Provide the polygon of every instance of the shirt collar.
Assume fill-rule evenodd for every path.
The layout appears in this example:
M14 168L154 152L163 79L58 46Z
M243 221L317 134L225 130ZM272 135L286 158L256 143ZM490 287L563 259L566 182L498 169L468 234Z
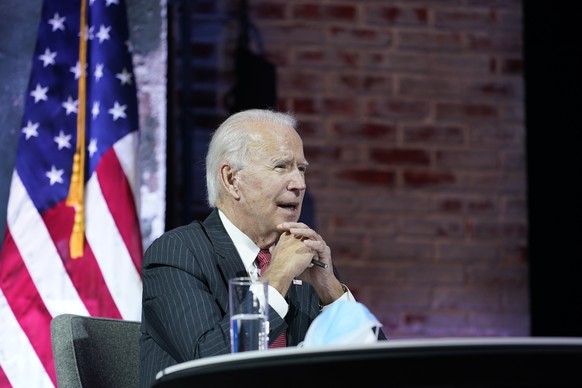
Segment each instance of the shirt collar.
M232 240L237 250L248 273L252 276L256 275L257 269L255 263L256 258L260 249L253 241L232 223L222 211L218 209L219 216L225 228L227 233Z

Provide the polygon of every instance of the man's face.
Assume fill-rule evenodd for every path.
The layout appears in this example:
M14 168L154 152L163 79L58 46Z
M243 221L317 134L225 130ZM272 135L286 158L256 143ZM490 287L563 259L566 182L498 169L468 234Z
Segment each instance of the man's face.
M240 195L237 211L237 217L244 232L256 241L275 240L277 236L276 225L283 222L296 222L299 218L303 199L306 187L305 178L305 173L307 166L303 151L303 144L301 139L294 129L285 127L274 127L270 125L258 128L256 138L251 147L251 155L249 163L243 170L237 172L237 182Z

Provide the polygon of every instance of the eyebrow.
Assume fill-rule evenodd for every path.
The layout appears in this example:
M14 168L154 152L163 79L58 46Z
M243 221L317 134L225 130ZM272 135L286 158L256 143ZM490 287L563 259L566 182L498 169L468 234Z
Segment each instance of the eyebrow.
M291 163L292 159L293 158L289 157L281 156L283 157L278 157L272 160L273 163L275 164L280 163L287 164ZM301 166L305 167L309 166L309 162L306 160L302 160L297 162L298 165Z

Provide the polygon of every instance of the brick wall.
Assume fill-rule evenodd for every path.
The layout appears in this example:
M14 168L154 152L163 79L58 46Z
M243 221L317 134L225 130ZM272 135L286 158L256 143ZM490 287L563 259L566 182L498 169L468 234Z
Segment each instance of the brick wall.
M380 319L389 337L484 336L529 335L525 142L521 2L508 0L427 1L325 1L249 0L251 18L260 33L266 56L278 67L278 108L294 112L300 120L306 155L310 163L307 181L315 206L315 221L319 233L326 239L344 281L364 304ZM197 2L192 11L193 74L206 74L197 82L193 79L191 110L199 130L204 131L225 117L223 98L232 77L231 53L236 26L230 14L238 8L239 1Z

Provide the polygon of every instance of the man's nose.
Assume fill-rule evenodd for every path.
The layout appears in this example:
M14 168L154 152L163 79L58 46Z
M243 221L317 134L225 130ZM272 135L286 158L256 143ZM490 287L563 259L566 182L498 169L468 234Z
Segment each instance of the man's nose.
M306 185L304 173L298 169L296 169L292 172L288 187L290 188L288 189L300 190L304 190L306 189Z

